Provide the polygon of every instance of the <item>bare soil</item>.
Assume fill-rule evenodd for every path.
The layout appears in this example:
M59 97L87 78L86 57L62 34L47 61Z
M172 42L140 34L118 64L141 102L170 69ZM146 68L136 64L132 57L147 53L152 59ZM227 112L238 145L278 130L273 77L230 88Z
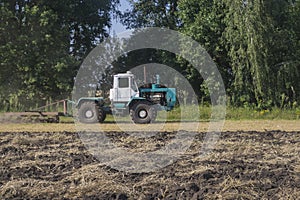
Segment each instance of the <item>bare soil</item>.
M147 173L126 173L111 168L101 163L89 153L75 132L62 131L58 132L48 127L48 132L10 131L0 131L0 199L298 199L300 195L300 130L290 131L275 130L223 132L213 152L207 157L199 157L199 151L203 143L204 133L197 133L194 142L186 153L178 160L172 164L155 172ZM170 140L175 133L170 131L164 131L147 138L134 138L126 133L112 131L105 133L120 145L139 151L144 151L153 147L160 147Z

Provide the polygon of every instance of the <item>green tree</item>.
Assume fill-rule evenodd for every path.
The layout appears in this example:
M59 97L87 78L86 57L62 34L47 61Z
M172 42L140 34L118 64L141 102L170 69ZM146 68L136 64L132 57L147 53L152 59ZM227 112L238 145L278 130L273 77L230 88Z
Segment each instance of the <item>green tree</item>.
M0 25L0 54L1 64L0 83L1 81L0 92L2 101L11 101L11 106L18 100L20 104L31 106L30 102L36 103L40 101L44 102L49 99L59 99L68 97L72 89L75 76L81 61L88 52L108 35L110 25L111 11L117 1L99 1L93 0L79 1L54 1L34 0L15 1L1 0L0 5L1 12L0 15L1 20Z
M177 29L179 22L177 15L178 8L178 4L179 0L137 0L139 1L133 0L129 0L129 2L132 7L132 9L126 12L121 15L122 22L129 28L153 27L167 27L171 29Z
M179 2L178 14L181 25L179 31L191 37L202 45L212 58L216 64L219 70L223 77L226 88L230 87L231 77L231 69L229 65L229 60L227 57L227 53L223 39L222 35L225 29L224 19L226 12L224 4L222 2L215 0L211 1L207 0L202 1L192 0L183 0ZM204 100L209 100L209 94L206 89L205 83L203 83L203 80L198 78L199 76L192 67L184 63L181 65L189 75L190 83L191 81L196 89L201 90L200 97Z
M190 0L172 1L168 0L162 1L155 1L137 0L131 2L132 10L123 15L123 22L130 28L137 28L151 26L166 27L180 31L190 36L201 44L209 53L217 65L223 77L231 103L238 106L243 106L251 104L264 108L288 104L298 104L300 91L299 73L299 43L300 29L299 0L268 1L264 0L246 0L242 1L236 0L214 1L202 0L204 1ZM159 61L179 67L178 70L187 77L197 93L207 99L208 95L205 84L196 71L190 64L180 58L169 55L159 51L155 56L160 57ZM141 60L140 56L132 61Z
M274 100L276 105L282 107L286 106L291 107L298 104L300 100L300 54L300 1L278 1L273 0L265 2L268 8L267 12L272 22L271 25L271 30L268 35L268 47L269 45L268 63L272 76L272 85L274 86L272 92L272 97Z
M268 43L268 39L271 29L272 21L267 13L268 9L264 1L252 0L254 1L226 1L227 12L225 20L226 24L225 35L226 43L234 77L231 96L233 97L232 101L237 105L241 105L250 103L254 103L260 106L270 106L274 104L274 100L272 97L272 78L268 61L270 49Z

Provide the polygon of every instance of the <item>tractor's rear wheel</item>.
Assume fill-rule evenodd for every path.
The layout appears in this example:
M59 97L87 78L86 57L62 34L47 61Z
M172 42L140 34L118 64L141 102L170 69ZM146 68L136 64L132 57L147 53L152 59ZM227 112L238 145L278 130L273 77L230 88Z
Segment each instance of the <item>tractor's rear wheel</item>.
M141 124L147 124L152 122L155 121L156 115L156 111L155 109L150 103L146 102L138 102L140 103L136 103L130 110L130 114L132 119L134 123Z
M99 110L95 102L85 102L83 103L82 103L78 111L78 118L81 123L96 123L98 122Z

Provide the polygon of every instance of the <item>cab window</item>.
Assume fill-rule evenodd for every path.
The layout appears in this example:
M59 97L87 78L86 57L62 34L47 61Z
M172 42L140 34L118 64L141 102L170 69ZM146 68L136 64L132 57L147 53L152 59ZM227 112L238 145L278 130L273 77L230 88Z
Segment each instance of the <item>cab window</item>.
M119 78L119 88L128 88L129 86L129 78Z

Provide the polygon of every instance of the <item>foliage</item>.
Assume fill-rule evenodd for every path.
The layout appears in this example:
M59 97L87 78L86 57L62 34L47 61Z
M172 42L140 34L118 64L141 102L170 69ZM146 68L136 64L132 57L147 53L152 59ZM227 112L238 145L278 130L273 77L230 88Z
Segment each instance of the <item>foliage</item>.
M50 98L58 100L69 96L73 86L74 78L79 67L80 62L89 51L99 42L108 36L112 8L118 1L102 0L104 1L90 0L82 1L78 0L74 1L69 0L65 1L26 0L22 1L14 1L2 0L0 6L0 45L0 58L1 62L0 75L0 96L2 107L5 106L8 110L16 107L15 103L10 101L18 99L19 109L22 109L21 105L31 106L37 102L44 102Z
M127 27L132 28L149 27L153 26L162 27L167 27L175 30L179 22L177 17L178 5L179 0L139 0L137 1L133 0L129 0L132 6L132 10L126 12L121 15L121 18L123 22Z
M69 96L73 86L75 77L80 64L89 51L108 36L111 23L112 13L118 13L121 20L128 28L136 28L153 26L164 27L179 31L191 37L204 47L215 62L223 78L229 102L233 106L255 108L262 111L276 107L283 109L299 107L300 94L300 0L226 0L222 1L214 0L129 0L131 8L123 13L117 10L118 0L68 0L64 1L28 0L13 1L0 0L0 110L24 109L24 105L35 106L39 101L44 102L50 99L61 99ZM100 76L110 79L112 74L123 71L142 64L154 62L163 64L172 67L187 78L202 103L210 102L210 95L207 89L208 85L213 83L205 82L195 68L185 60L168 52L157 50L139 50L125 55L108 67Z
M178 1L172 0L157 1L131 0L132 9L123 15L123 22L129 28L134 28L152 26L158 26L167 27L181 32L190 36L201 44L211 56L223 77L230 104L237 106L254 105L261 110L270 108L274 106L292 108L300 99L300 64L299 59L300 37L300 0L271 1L261 0L242 1L238 0L212 1L184 0ZM173 64L179 67L178 71L185 75L193 86L201 101L209 101L209 95L206 89L206 84L192 66L187 62L179 58ZM160 60L163 61L175 58L170 56Z

